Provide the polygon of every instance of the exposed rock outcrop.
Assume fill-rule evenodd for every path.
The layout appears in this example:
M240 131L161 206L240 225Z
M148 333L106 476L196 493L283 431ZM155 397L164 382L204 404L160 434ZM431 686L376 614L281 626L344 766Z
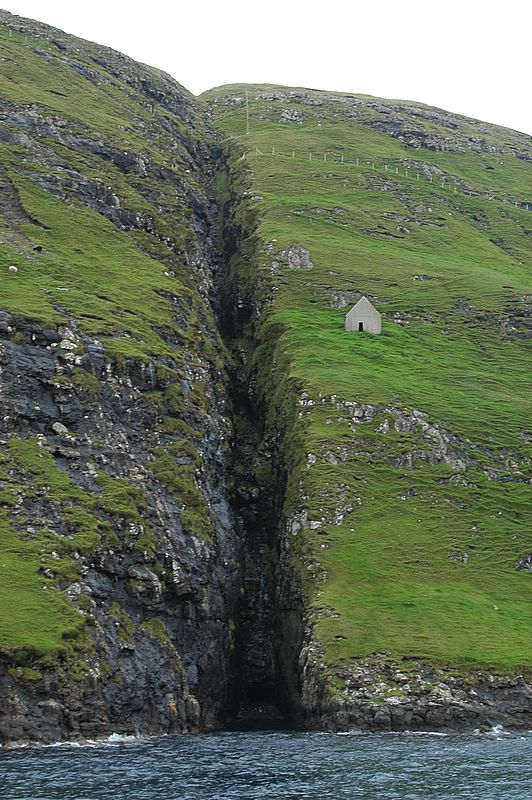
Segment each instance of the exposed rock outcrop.
M19 256L19 276L39 274L40 265L55 257L55 238L45 247L37 243L45 227L25 209L18 182L61 200L64 215L79 207L96 211L152 259L152 268L162 278L156 292L150 283L143 297L118 301L101 270L101 287L79 285L66 265L62 286L40 276L43 303L30 314L15 308L0 313L0 441L2 522L40 566L35 585L36 626L50 624L45 610L54 602L65 618L65 633L58 646L28 631L27 645L3 649L0 658L0 739L45 741L125 733L210 729L223 726L234 692L234 621L240 586L240 536L235 521L227 476L233 431L227 389L226 354L214 321L215 287L220 266L212 239L216 210L212 197L212 165L217 146L187 92L169 77L107 49L69 37L54 29L0 12L0 23L42 45L32 51L38 58L74 72L94 88L103 84L131 105L132 126L146 141L142 151L126 145L127 133L112 134L81 116L53 113L37 104L6 102L0 115L0 140L10 146L22 145L9 175L1 175L3 239ZM164 303L164 313L141 323L141 336L128 323L142 319L142 305L154 296ZM90 312L91 297L109 305L111 325L101 311ZM102 336L90 333L101 323ZM99 229L93 222L93 247Z
M0 647L0 742L47 742L124 733L159 733L287 724L309 729L464 730L500 723L518 728L531 724L532 694L528 671L438 669L418 656L400 658L386 651L334 661L317 632L319 623L339 616L317 594L328 573L322 555L332 547L326 528L336 531L364 506L356 481L325 486L319 470L344 467L355 457L408 476L432 467L430 490L463 509L468 498L445 496L450 486L469 491L473 478L492 488L526 488L525 462L510 447L480 446L416 402L408 405L389 392L381 402L361 401L354 381L341 396L303 386L287 349L285 319L319 309L312 334L314 343L335 312L365 293L385 306L397 275L377 272L367 293L364 263L353 273L320 269L325 251L321 232L301 239L299 226L284 239L264 241L260 207L268 191L257 192L240 145L223 141L211 125L213 109L237 111L246 103L241 88L231 88L203 106L167 75L109 50L0 10L0 24L11 30L22 61L50 82L6 92L1 111L0 223L6 263L13 266L0 317L0 527L10 564L6 581L13 615ZM525 136L513 131L493 145L490 126L425 106L336 93L280 89L255 90L263 119L284 123L283 134L325 120L356 121L417 151L401 165L436 181L455 178L420 157L420 150L528 158ZM375 257L383 248L410 246L416 235L447 234L454 212L452 195L439 205L412 195L389 175L361 175L355 191L380 191L378 216L350 213L348 196L293 199L285 215L354 237L361 262L368 242ZM499 311L477 311L469 297L456 297L454 310L466 323L488 325L510 342L529 336L529 298L507 284ZM410 331L414 322L445 325L438 309L400 301L384 316L394 336ZM401 289L426 291L440 284L436 263L408 260L402 251L407 277ZM461 540L443 552L444 567L466 569L474 557ZM507 566L513 577L532 571L532 557L525 542ZM281 320L269 312L290 283L301 295ZM485 253L512 257L504 232L485 243ZM319 433L307 448L307 416L316 409L321 415ZM78 93L102 100L97 114L86 114ZM489 217L467 210L478 232L490 228ZM410 485L390 502L405 502L419 491ZM322 432L330 425L344 426L336 441ZM383 354L369 350L365 356L379 370ZM313 172L309 180L327 181L333 173ZM344 365L356 353L345 348Z

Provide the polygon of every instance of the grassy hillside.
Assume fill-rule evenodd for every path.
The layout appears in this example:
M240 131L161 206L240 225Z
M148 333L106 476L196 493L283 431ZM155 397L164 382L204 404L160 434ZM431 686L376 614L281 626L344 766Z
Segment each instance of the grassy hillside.
M33 658L52 660L75 639L79 647L92 604L88 594L66 596L61 590L78 582L90 558L120 545L157 564L154 533L147 518L143 484L150 473L111 464L134 444L109 442L105 426L117 431L104 397L112 385L115 404L130 392L136 416L154 419L150 431L144 433L141 457L159 486L169 486L157 444L169 449L165 458L173 471L171 488L182 507L181 519L189 532L206 541L211 535L210 521L194 472L200 461L196 448L201 435L191 429L201 421L210 394L190 383L190 371L221 370L212 313L205 299L208 287L198 240L190 222L203 200L205 188L198 176L205 127L189 93L167 76L110 50L0 11L0 282L1 364L7 364L19 346L28 380L24 387L5 378L0 386L5 416L0 444L0 657L23 665ZM27 395L36 408L17 416L13 409L28 390L45 395L47 412L52 403L65 412L72 403L85 409L63 449L35 398ZM58 354L62 337L73 340L71 362L58 360L52 379L38 360L44 329ZM97 469L77 462L81 441L84 460L94 461L99 447L108 450ZM91 346L107 362L106 373L99 375L89 353ZM131 525L144 531L138 542L131 542Z
M107 50L68 36L70 51L68 59L58 44L0 28L3 58L0 74L0 95L5 103L7 131L0 146L1 174L6 192L0 217L1 248L0 268L5 275L9 263L21 268L16 281L5 281L1 303L5 309L46 324L61 322L71 311L83 320L83 331L102 338L107 347L118 354L142 356L171 352L153 330L153 325L171 325L172 311L162 293L180 291L188 303L192 291L182 284L176 286L175 272L190 286L190 275L183 262L187 245L194 241L188 224L191 213L185 199L187 191L198 189L193 173L196 169L186 145L196 147L202 132L201 123L186 93L180 99L189 104L187 124L161 106L153 107L145 96L114 75ZM100 215L110 216L114 204L126 221L119 226L132 232L127 237ZM167 185L153 172L166 169L178 186ZM85 208L84 183L93 195L93 208ZM35 135L40 146L28 146L28 132ZM141 216L140 224L128 220L128 214ZM176 137L186 131L188 139L178 144ZM129 63L128 72L131 81L135 75ZM180 86L173 84L174 101ZM160 245L164 236L172 247ZM48 129L41 119L48 114ZM84 46L73 50L72 41Z
M415 103L272 86L221 86L197 100L168 76L112 51L0 11L0 531L0 688L9 700L0 706L0 738L53 740L66 731L105 732L107 723L124 720L125 732L215 728L245 704L246 663L278 701L301 685L288 674L303 652L300 585L316 644L316 659L338 689L349 668L375 653L375 662L421 659L433 666L513 672L532 668L532 542L530 538L530 338L532 198L531 139L518 133ZM344 314L364 294L384 315L381 336L344 332ZM41 728L41 703L53 685L70 717Z
M532 177L530 140L524 135L414 104L271 86L248 86L250 133L246 134L245 86L228 86L206 93L216 125L240 170L239 151L246 150L244 168L249 168L248 212L258 216L259 256L239 264L240 284L263 286L263 313L255 319L257 341L276 346L277 378L286 388L291 377L301 394L299 418L285 447L291 471L287 515L299 520L291 540L293 559L304 578L315 630L329 665L349 664L352 658L380 652L466 667L493 666L505 669L531 666L532 582L530 572L515 567L530 551L530 452L526 427L530 412L530 352L526 321L530 298L532 204L527 204ZM344 314L363 293L383 315L382 336L344 332ZM294 246L309 250L312 268L288 269L289 250Z

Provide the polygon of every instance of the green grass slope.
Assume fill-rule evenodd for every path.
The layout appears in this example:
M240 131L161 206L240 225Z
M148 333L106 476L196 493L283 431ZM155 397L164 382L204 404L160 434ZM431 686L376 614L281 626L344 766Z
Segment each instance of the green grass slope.
M215 328L210 307L197 291L198 281L189 262L199 256L191 224L191 196L198 206L205 190L198 176L197 156L203 144L204 124L190 94L165 74L131 61L116 52L0 11L0 311L9 314L11 343L27 348L27 364L31 364L32 350L17 325L55 330L62 324L101 343L115 380L127 379L127 365L151 364L159 389L139 396L138 403L155 406L165 421L156 432L168 445L177 502L184 503L183 523L202 540L212 536L204 498L198 488L193 466L199 461L191 424L200 427L206 401L202 389L182 395L183 365L220 364L215 333L205 340L203 327ZM34 656L49 662L74 639L80 648L87 619L86 596L73 602L61 591L80 578L80 559L121 543L116 534L134 522L146 528L135 548L153 558L154 537L145 519L146 501L139 482L98 474L95 491L83 490L49 454L55 452L43 435L28 438L38 418L14 427L14 419L4 427L0 448L0 658L23 665ZM55 377L51 393L75 393L89 414L96 414L101 386L89 366L63 367ZM157 452L145 447L144 457L162 486ZM35 521L37 506L45 509L48 519ZM78 340L74 350L80 358L86 351ZM17 387L2 386L9 397ZM17 275L9 274L9 265L17 266Z
M329 667L377 652L422 658L432 664L509 669L532 666L532 576L516 566L530 551L530 452L526 430L530 412L530 349L525 334L530 295L532 204L527 204L532 177L530 140L525 135L415 104L270 86L229 86L204 95L237 169L249 170L248 213L258 216L259 256L240 264L240 282L263 286L263 312L256 322L258 342L276 348L279 381L286 388L295 382L301 396L299 417L285 446L290 470L287 516L299 520L291 537L293 560L304 579L315 631ZM344 332L344 314L362 293L384 314L382 336ZM286 252L293 244L309 250L312 269L286 269ZM250 134L246 134L245 88L248 92Z
M47 40L0 28L0 39L3 56L0 73L0 93L12 131L17 129L16 113L48 116L54 132L35 126L40 148L28 147L24 137L4 136L0 148L1 179L8 180L16 195L7 197L0 214L0 269L5 276L10 263L20 268L16 281L3 281L2 308L46 324L64 321L70 312L82 317L84 331L100 338L113 353L142 357L171 352L152 328L171 325L172 308L162 295L171 291L190 300L192 280L184 264L186 246L194 239L188 225L190 214L183 194L156 177L151 170L166 170L181 182L186 168L194 167L186 146L176 144L176 134L187 134L189 147L195 148L202 135L202 124L186 94L175 82L170 88L188 111L186 123L160 106L154 109L145 95L125 83L112 69L111 51L68 36L69 58L64 58L61 40L50 42L50 29L43 25ZM131 225L132 233L125 235L93 209L87 207L76 186L85 181L114 193L119 210L137 215L149 215L152 235ZM78 138L101 146L101 153L75 147ZM146 79L141 65L136 77L130 61L126 70L129 78ZM189 168L186 181L193 190L199 188ZM58 137L57 129L64 129L75 141ZM160 245L165 236L172 239L173 249ZM52 194L41 187L47 183L56 189ZM15 216L7 206L20 205ZM125 167L116 159L125 156ZM149 169L137 168L139 160ZM157 207L146 196L156 199Z

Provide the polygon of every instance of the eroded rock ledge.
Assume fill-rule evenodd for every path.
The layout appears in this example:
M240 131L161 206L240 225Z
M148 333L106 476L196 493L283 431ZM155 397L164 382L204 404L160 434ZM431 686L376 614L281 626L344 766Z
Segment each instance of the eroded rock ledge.
M293 543L296 534L325 524L341 524L357 498L342 496L334 509L309 515L289 476L302 465L307 471L322 461L334 465L348 458L347 448L307 452L289 442L300 417L316 403L343 417L352 432L364 424L385 439L390 432L416 434L419 447L397 458L392 465L410 469L417 462L447 465L453 474L444 480L466 483L468 468L476 464L471 444L418 410L310 396L288 376L280 328L268 321L268 306L285 271L314 269L310 251L296 243L278 253L258 236L256 202L239 149L223 150L191 97L165 74L135 64L119 54L1 12L0 22L41 41L32 51L44 63L54 59L94 85L121 90L151 115L137 125L147 143L165 156L161 163L64 115L45 113L33 104L7 103L0 116L0 143L23 149L18 175L69 208L81 207L99 213L118 236L128 236L167 278L159 294L171 309L171 323L150 328L164 346L164 356L128 355L129 332L115 329L107 344L87 333L82 320L53 293L58 322L43 323L15 310L0 313L0 489L9 526L38 561L39 588L59 603L69 622L62 651L46 656L30 645L0 656L0 741L51 741L116 733L166 733L276 720L311 730L467 730L501 723L510 727L529 727L532 693L528 676L473 672L467 678L416 659L395 661L385 652L354 661L349 667L328 664L313 629L318 615L310 606L301 573L317 576L321 566ZM481 136L476 141L459 130L461 122L443 111L309 92L264 94L273 118L297 125L307 113L360 116L365 123L419 149L495 152ZM43 227L26 209L12 178L1 174L0 211L14 250L30 262L43 250L35 230ZM487 452L481 468L489 481L522 481L511 453ZM450 137L428 136L418 120L429 119L449 129ZM336 307L351 301L356 292L325 288ZM394 216L394 222L432 224L423 207L415 219ZM343 209L311 208L319 216L343 217ZM42 286L43 298L53 292L69 292L69 286ZM284 106L297 99L310 109L297 113ZM519 138L504 151L521 157ZM530 570L530 553L516 567ZM237 95L219 102L242 103Z

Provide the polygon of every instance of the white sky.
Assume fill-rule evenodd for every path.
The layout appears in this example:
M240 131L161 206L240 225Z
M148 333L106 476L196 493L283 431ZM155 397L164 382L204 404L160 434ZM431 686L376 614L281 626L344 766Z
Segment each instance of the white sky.
M38 19L71 33L113 47L139 60L165 70L195 94L225 83L278 83L420 101L484 120L532 133L532 114L530 72L531 3L527 0L391 0L334 0L314 4L306 0L173 0L148 0L142 3L129 0L3 0L2 7L13 13Z

